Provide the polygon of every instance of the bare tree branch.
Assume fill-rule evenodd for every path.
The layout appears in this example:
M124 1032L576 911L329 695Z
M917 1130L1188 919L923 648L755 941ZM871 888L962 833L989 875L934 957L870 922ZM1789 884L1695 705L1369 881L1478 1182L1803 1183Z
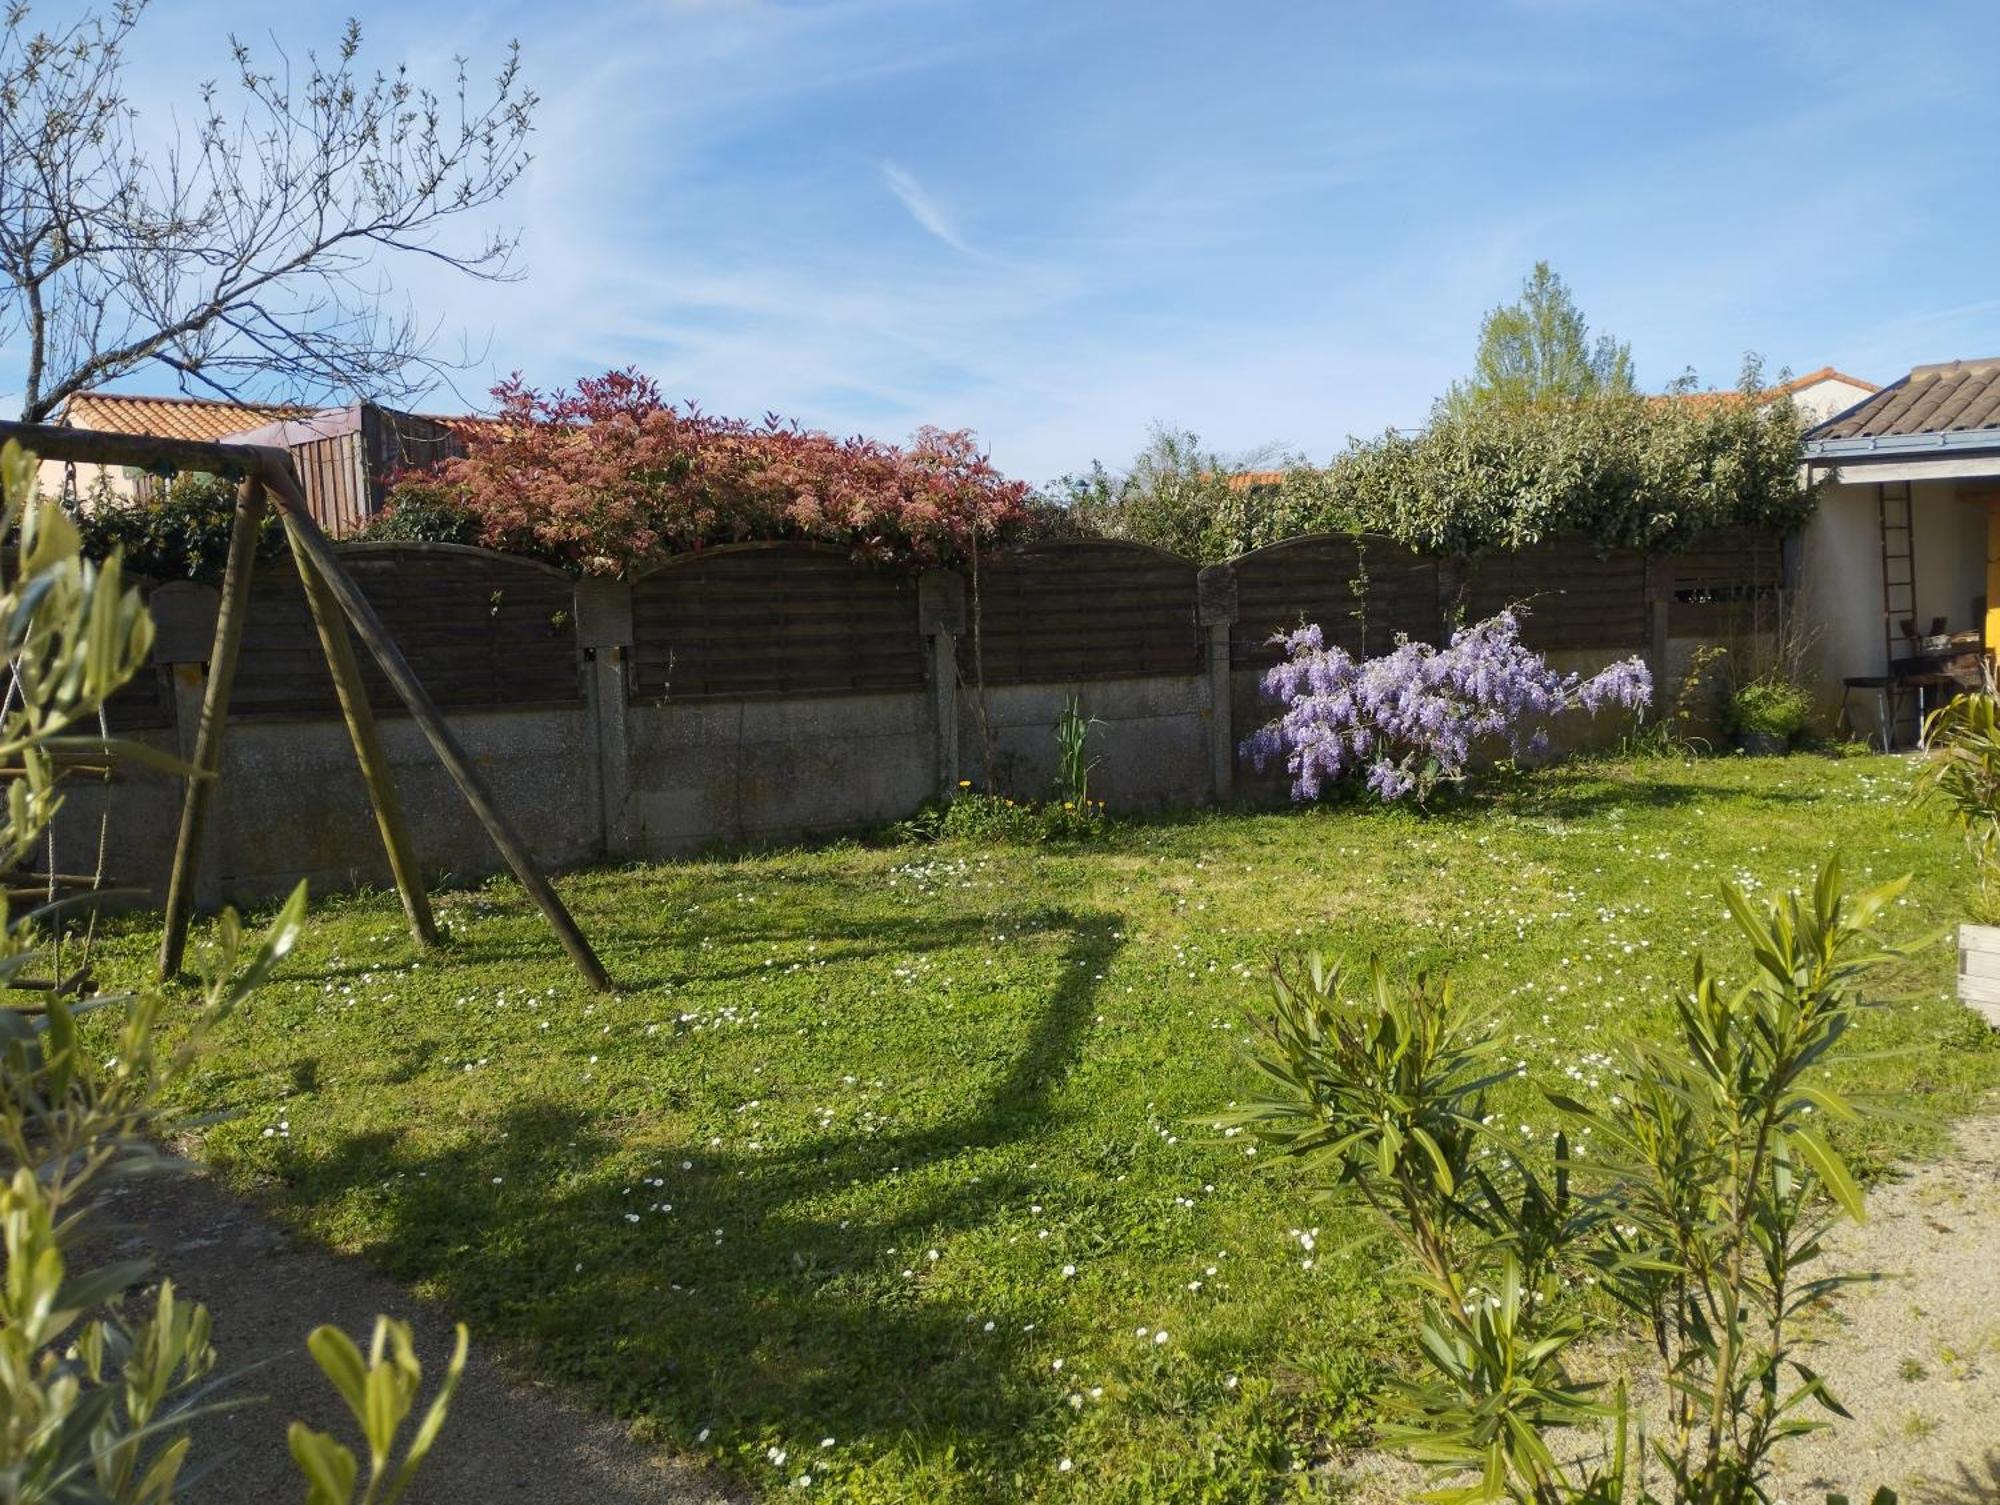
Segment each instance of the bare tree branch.
M363 395L401 401L431 385L448 363L434 354L438 332L395 304L385 261L412 255L488 281L513 278L517 235L496 229L461 233L511 188L530 161L526 145L537 100L521 79L518 45L511 45L495 79L476 94L463 58L445 96L412 82L405 70L365 72L359 24L349 21L328 61L308 51L300 75L274 42L275 67L261 68L248 45L230 37L231 86L202 85L198 123L149 151L121 83L127 48L147 0L120 0L57 31L31 30L27 4L9 0L0 29L0 343L25 336L23 420L43 421L71 394L155 364L173 372L180 387L235 398L280 394L295 401Z

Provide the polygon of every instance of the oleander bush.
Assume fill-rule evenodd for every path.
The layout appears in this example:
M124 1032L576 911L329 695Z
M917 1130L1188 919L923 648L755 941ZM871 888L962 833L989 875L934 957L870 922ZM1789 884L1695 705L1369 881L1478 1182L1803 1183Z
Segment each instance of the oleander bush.
M1928 715L1924 728L1925 755L1917 769L1914 791L1916 802L1943 808L1961 831L1980 878L1982 899L1992 906L1996 876L2000 876L2000 700L1990 688L1956 697Z
M1828 1081L1862 1009L1868 974L1895 955L1870 933L1908 879L1852 895L1830 860L1809 892L1758 905L1725 883L1722 897L1755 965L1747 982L1728 984L1698 956L1668 1039L1630 1038L1610 1052L1594 1095L1547 1094L1564 1125L1542 1165L1487 1112L1488 1092L1517 1073L1490 1018L1443 983L1394 981L1378 961L1360 989L1318 954L1277 966L1252 1055L1266 1093L1231 1116L1230 1126L1318 1171L1329 1191L1368 1208L1399 1246L1421 1307L1406 1376L1387 1393L1388 1442L1438 1472L1435 1502L1511 1501L1521 1505L1744 1505L1763 1501L1773 1446L1846 1414L1799 1351L1798 1320L1807 1308L1867 1274L1825 1269L1825 1236L1843 1218L1863 1218L1863 1197L1828 1132L1858 1112ZM1625 1391L1579 1380L1576 1349L1584 1332L1574 1288L1585 1280L1611 1296L1646 1329L1667 1400L1649 1430ZM1596 1441L1580 1449L1560 1434L1581 1432Z

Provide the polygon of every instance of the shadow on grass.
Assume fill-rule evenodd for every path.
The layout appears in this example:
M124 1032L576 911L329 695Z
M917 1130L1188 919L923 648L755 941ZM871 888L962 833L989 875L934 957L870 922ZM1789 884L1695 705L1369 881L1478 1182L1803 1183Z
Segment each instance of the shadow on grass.
M992 930L991 916L949 917L934 915L860 924L830 920L823 914L780 914L775 903L750 916L704 915L698 931L679 921L672 925L635 918L632 913L580 912L599 932L592 941L620 993L679 986L695 980L712 983L766 976L761 964L711 965L704 962L697 943L703 937L720 946L763 945L794 948L807 940L819 945L816 960L858 962L889 955L910 956L958 948ZM453 966L504 966L518 963L547 966L555 952L545 932L529 938L451 938L434 953L434 961ZM409 962L363 964L344 962L287 968L287 981L322 984L367 975L379 978L408 977ZM521 922L541 925L522 899ZM661 967L662 959L684 957L681 967Z
M1045 910L1051 933L1062 936L1049 984L1029 1009L1013 1053L959 1109L923 1126L867 1134L858 1126L783 1150L757 1153L735 1144L633 1142L611 1110L553 1097L510 1107L446 1153L416 1154L394 1129L354 1135L295 1165L280 1198L293 1208L357 1208L374 1261L472 1324L476 1340L508 1352L520 1370L574 1382L596 1404L686 1439L708 1426L717 1442L785 1445L804 1465L819 1439L972 1460L1003 1499L1004 1461L1057 1400L1019 1329L986 1333L972 1314L919 1298L927 1246L988 1223L1033 1194L1032 1174L980 1153L1037 1139L1050 1129L1053 1093L1070 1069L1094 1014L1096 982L1121 948L1116 915ZM935 916L821 932L823 944L907 951L941 932ZM926 1170L978 1155L978 1174Z
M1666 777L1624 777L1603 773L1593 779L1590 764L1578 764L1561 780L1546 780L1536 775L1481 791L1452 813L1476 817L1505 809L1571 821L1586 820L1615 808L1668 810L1702 800L1728 799L1733 791L1710 782ZM1759 787L1749 792L1760 805L1822 804L1821 795L1784 788Z

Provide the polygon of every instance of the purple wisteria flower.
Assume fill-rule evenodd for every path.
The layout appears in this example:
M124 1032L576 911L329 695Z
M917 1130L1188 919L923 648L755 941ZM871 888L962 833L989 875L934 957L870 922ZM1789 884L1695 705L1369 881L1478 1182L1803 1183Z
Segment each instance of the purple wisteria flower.
M1283 706L1282 714L1244 741L1243 748L1260 770L1281 757L1293 780L1294 799L1312 800L1330 786L1359 773L1367 789L1386 802L1412 797L1421 803L1441 782L1461 779L1476 745L1497 742L1516 755L1546 748L1548 721L1573 706L1593 714L1611 705L1639 711L1651 702L1651 674L1638 657L1616 662L1589 679L1556 671L1519 641L1519 622L1513 611L1503 612L1455 633L1445 649L1402 638L1387 656L1361 660L1326 644L1317 625L1278 636L1286 657L1263 677L1263 693Z

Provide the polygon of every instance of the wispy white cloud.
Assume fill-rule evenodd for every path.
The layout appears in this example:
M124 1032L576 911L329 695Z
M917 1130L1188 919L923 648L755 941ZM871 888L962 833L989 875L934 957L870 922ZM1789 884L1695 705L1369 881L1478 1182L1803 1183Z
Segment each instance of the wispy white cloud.
M490 351L454 384L466 401L513 368L546 386L626 363L648 369L669 394L737 415L776 410L837 431L900 437L923 422L976 428L1008 470L1033 480L1130 453L1153 418L1187 425L1224 450L1275 440L1324 456L1351 433L1416 422L1470 359L1479 319L1544 255L1570 280L1594 326L1631 340L1648 382L1689 365L1724 380L1746 346L1803 370L1826 361L1881 378L1920 360L2000 348L1989 255L1993 209L1962 186L2000 171L2000 146L1961 132L1921 164L1851 114L1854 98L1906 94L1974 109L1986 82L1970 39L2000 40L1991 0L1939 0L1961 38L1947 48L1931 33L1854 47L1859 21L1757 22L1727 0L1655 0L1609 9L1566 0L1466 8L1463 25L1438 29L1393 8L1225 12L1169 0L1176 25L1135 27L1133 5L984 7L976 0L817 0L813 3L596 0L551 29L529 0L354 0L375 47L432 80L461 51L485 67L499 39L518 30L541 105L534 165L497 219L523 228L523 282L475 284L418 260L397 267L398 294ZM133 54L149 112L213 71L226 29L264 35L266 0L180 0L194 19L149 23L168 52ZM285 41L337 35L335 0L306 0ZM1828 158L1866 221L1823 197ZM18 361L0 350L0 389L18 386Z
M935 238L962 254L971 255L977 254L961 235L951 220L912 174L892 161L885 161L880 164L881 175L888 188L921 227Z

